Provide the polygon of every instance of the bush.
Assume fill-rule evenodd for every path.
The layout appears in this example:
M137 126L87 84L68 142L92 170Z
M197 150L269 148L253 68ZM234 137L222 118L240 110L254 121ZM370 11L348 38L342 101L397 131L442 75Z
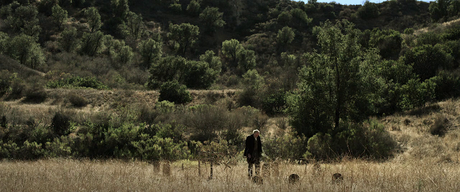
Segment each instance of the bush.
M52 122L51 127L55 134L58 135L63 135L68 133L70 126L70 118L65 114L61 111L57 111L59 112L56 112L52 120Z
M384 125L380 124L375 120L371 119L361 124L342 122L339 129L343 130L334 135L319 132L309 139L307 145L308 150L305 154L305 158L311 158L327 160L335 159L345 155L356 157L360 157L376 159L384 159L392 156L393 152L397 145L397 144L390 135L384 128Z
M25 97L24 102L39 103L41 103L45 101L47 97L47 93L43 87L41 88L32 88L26 89Z
M449 120L445 117L441 115L438 115L435 120L433 125L431 126L429 130L432 135L444 136L445 134L448 130L447 124L449 123Z
M296 132L291 132L280 136L275 136L269 139L265 140L263 144L264 146L264 152L270 159L274 160L278 158L285 159L296 160L301 159L303 154L306 152L306 148L305 148L307 140L305 136L298 136Z
M83 97L73 93L67 96L69 101L70 101L71 104L75 107L85 107L88 103L88 101Z
M365 20L370 19L371 19L375 18L379 16L379 12L378 7L375 3L372 3L368 1L366 1L362 7L358 8L358 9L357 13L360 18Z
M173 102L177 104L183 104L192 101L192 98L190 94L187 90L185 85L180 84L176 81L170 81L163 83L160 88L160 94L159 101L167 100Z
M94 77L83 77L76 76L63 79L48 82L46 86L49 88L76 88L81 87L85 88L104 89L108 89L108 87Z

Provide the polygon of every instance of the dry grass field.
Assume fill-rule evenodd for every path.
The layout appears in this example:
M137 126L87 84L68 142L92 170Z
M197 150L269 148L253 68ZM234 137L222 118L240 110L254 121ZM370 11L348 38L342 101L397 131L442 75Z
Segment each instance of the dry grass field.
M364 192L379 191L457 191L460 187L460 165L450 163L437 163L425 161L414 161L397 163L393 162L374 163L357 160L346 160L338 164L321 164L321 171L316 171L311 164L304 165L280 163L279 168L279 175L275 175L275 171L271 170L269 175L264 176L263 184L259 185L251 182L246 175L246 164L242 162L231 168L223 168L226 166L214 166L214 178L209 181L209 164L202 165L199 172L196 162L187 162L183 169L181 163L176 163L171 166L171 172L169 176L165 175L162 168L157 170L150 164L143 162L100 161L54 159L29 162L1 162L0 167L0 181L1 191L137 191L271 191L360 191ZM294 172L300 176L300 182L293 184L289 184L287 177ZM344 176L344 180L340 182L332 182L332 175L338 172Z

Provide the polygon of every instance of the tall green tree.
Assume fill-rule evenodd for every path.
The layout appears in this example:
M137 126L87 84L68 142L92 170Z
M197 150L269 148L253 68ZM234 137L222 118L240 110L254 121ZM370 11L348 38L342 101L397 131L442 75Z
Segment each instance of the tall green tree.
M81 41L78 37L77 29L73 27L72 28L66 29L61 33L61 39L60 37L59 42L61 49L62 49L68 52L74 52L79 48Z
M195 17L199 15L200 14L201 4L200 0L192 0L187 7L186 10L188 14Z
M97 32L89 33L84 33L82 39L80 52L85 55L92 56L94 56L99 54L103 52L106 47L105 46L105 35L100 31L95 31Z
M156 41L152 39L148 39L143 41L142 41L139 46L139 51L143 61L142 65L144 69L149 69L153 63L160 59L162 54L162 42L160 41Z
M146 27L141 14L137 14L133 12L129 11L126 17L126 21L123 21L118 27L120 31L121 29L121 34L125 37L130 37L133 39L140 39L144 32Z
M294 40L295 36L295 34L292 28L286 26L279 30L277 36L277 40L278 50L281 52L285 52L288 45Z
M213 33L219 28L223 27L226 23L222 18L223 14L222 12L219 12L219 8L215 7L206 7L199 16L200 21L204 24L205 30L208 34L212 34Z
M235 39L230 39L232 40L226 40L223 42L222 43L222 52L226 58L227 58L230 63L230 67L235 68L237 67L238 59L237 57L239 52L245 48L240 44L240 42L239 41Z
M44 63L45 59L43 52L39 44L36 42L35 37L30 36L23 34L14 37L7 40L6 44L6 48L5 54L17 60L21 63L33 69L37 69L40 65Z
M58 25L58 29L61 30L63 25L67 20L68 18L68 12L62 8L58 5L54 5L52 8L52 17L54 22L57 27Z
M288 97L288 111L292 119L291 123L298 133L310 137L320 132L329 134L333 137L341 131L340 122L361 122L368 117L366 116L373 113L373 104L377 99L380 92L378 83L381 82L374 67L379 61L379 57L375 50L367 51L363 52L358 42L358 37L359 31L354 28L353 24L345 20L333 24L328 21L322 25L314 28L314 32L317 36L321 52L312 53L307 55L309 65L305 67L300 71L298 89L297 93L293 94Z
M90 27L90 31L93 32L97 31L101 28L102 24L101 17L99 13L99 12L96 7L90 7L86 9L85 9L84 13L88 21L88 23Z
M214 51L210 50L208 50L202 55L200 55L200 61L202 61L208 63L209 67L220 73L222 68L222 64L221 60L217 55L216 57Z
M183 23L181 24L170 24L169 27L169 31L167 34L167 36L169 40L171 45L176 51L178 53L184 57L188 49L193 47L198 39L199 33L199 27L194 25L192 25L189 23Z
M9 12L10 12L5 21L6 24L11 28L14 33L23 33L29 36L32 36L38 39L38 35L40 34L41 28L39 24L38 13L36 6L32 5L22 5L22 6L15 7L17 6L11 6Z

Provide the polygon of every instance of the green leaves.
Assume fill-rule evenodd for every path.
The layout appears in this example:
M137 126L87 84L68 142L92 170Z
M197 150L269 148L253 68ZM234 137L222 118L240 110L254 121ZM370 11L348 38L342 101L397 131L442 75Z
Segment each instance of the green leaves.
M206 7L203 11L199 16L200 21L203 23L205 27L205 31L210 34L214 33L217 29L222 27L227 23L222 19L223 13L221 12L219 12L219 8L215 7Z
M199 27L197 26L192 25L189 23L183 23L181 24L170 24L169 27L169 31L171 32L168 32L167 36L170 42L170 46L178 53L184 57L188 49L193 47L198 38L199 32Z

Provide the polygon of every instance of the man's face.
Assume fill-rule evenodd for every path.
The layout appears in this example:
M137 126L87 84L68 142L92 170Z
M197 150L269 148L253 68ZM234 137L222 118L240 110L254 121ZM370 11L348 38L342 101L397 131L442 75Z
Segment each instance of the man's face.
M255 132L254 135L255 139L256 138L259 136L259 132Z

